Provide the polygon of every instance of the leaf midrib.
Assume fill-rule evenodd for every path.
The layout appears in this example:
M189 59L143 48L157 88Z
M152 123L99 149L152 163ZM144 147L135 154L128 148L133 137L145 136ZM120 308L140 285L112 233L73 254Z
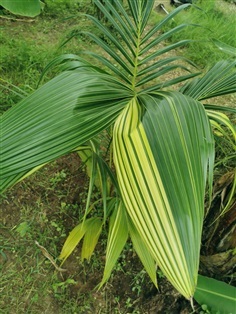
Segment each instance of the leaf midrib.
M142 21L140 17L139 19L139 23L137 27L137 45L135 51L134 64L134 68L132 82L132 88L135 93L136 89L136 84L138 73L138 64L139 66L138 60L140 51L141 41L141 29L142 25L141 21Z

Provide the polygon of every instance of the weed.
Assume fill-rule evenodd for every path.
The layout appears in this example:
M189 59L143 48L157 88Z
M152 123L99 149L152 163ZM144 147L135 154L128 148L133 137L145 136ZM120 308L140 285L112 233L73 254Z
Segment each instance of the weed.
M66 174L64 170L59 171L61 172L56 172L54 176L50 179L50 181L52 188L55 188L56 187L58 183L62 182L66 177Z
M141 270L134 278L132 282L132 291L135 292L136 292L137 296L140 296L141 292L143 288L143 283L145 279L146 275L146 272L143 270Z
M211 312L209 311L207 305L204 304L201 306L202 310L201 312L200 310L200 314L209 313Z
M57 298L58 297L62 294L64 294L66 289L67 289L69 285L74 284L72 285L76 284L76 281L73 279L68 278L66 281L62 281L53 283L52 287L54 292L54 294Z

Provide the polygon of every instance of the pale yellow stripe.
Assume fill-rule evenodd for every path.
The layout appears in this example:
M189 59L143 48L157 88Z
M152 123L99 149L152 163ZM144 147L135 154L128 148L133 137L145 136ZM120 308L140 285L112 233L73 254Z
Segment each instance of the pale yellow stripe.
M137 229L141 234L151 253L173 285L188 298L192 295L195 287L189 275L186 261L180 239L166 194L153 156L143 127L139 122L139 118L140 110L134 98L116 121L114 132L114 157L119 183L124 201L128 211ZM140 168L139 160L145 168L144 174ZM135 174L132 173L130 166L135 170ZM148 182L144 182L144 177L148 178ZM140 187L142 187L142 196L140 193ZM158 213L161 217L161 223L158 217ZM152 196L155 206L153 207ZM131 145L132 141L135 147ZM171 242L172 248L169 247Z

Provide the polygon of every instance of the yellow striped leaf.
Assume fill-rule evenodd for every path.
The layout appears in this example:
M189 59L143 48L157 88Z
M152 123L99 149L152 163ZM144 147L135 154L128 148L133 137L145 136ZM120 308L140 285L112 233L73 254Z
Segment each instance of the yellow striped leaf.
M178 93L162 93L162 96L143 96L138 99L133 98L116 121L114 129L114 159L119 183L124 203L135 226L149 250L163 272L173 285L188 299L192 298L196 286L199 258L200 244L204 210L204 196L208 162L209 157L213 152L213 141L209 121L201 104ZM142 107L146 110L144 116Z
M109 226L109 230L107 247L106 256L106 262L104 271L103 278L99 286L100 288L109 278L112 270L123 249L126 242L128 238L128 227L125 207L122 202L119 202L118 207L114 211L110 219Z

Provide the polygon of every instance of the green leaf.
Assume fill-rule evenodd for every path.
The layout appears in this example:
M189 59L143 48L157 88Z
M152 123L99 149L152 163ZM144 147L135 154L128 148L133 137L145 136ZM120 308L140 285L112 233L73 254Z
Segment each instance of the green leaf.
M85 236L83 245L82 250L82 259L86 258L89 259L94 250L100 234L101 233L102 223L101 219L97 217L93 217L87 219L78 225L71 231L64 244L59 257L62 261L63 264L65 261L71 254L84 236Z
M101 1L96 0L96 4L103 13L107 20L111 23L114 28L119 34L124 42L127 46L131 53L135 56L135 52L134 52L132 44L135 44L135 34L132 23L131 22L126 12L123 7L120 3L116 1L115 5L114 5L109 1L106 2L106 6L102 5ZM127 18L125 22L121 15L122 14L124 18L125 17ZM119 7L117 12L116 6Z
M211 112L207 111L208 116L209 116L212 127L214 134L219 135L224 137L224 139L231 147L234 158L236 157L236 130L234 126L228 118L227 116L221 113L217 112ZM232 191L233 195L234 193L235 187ZM225 209L226 211L227 209L227 205ZM224 210L221 214L221 216L224 212Z
M105 50L108 54L111 57L115 60L124 71L124 74L128 76L132 76L133 73L132 72L131 68L129 68L128 63L124 62L124 60L122 59L114 48L107 44L101 39L97 36L92 33L86 32L83 33L87 35L94 41L94 42L98 44L98 46ZM99 58L98 54L97 57L99 60L103 60L100 58ZM119 46L118 42L117 41L117 46ZM95 54L94 55L95 57Z
M147 45L140 51L140 55L142 55L150 51L153 47L158 45L159 44L163 41L166 40L172 36L173 34L178 32L183 29L187 26L189 26L186 24L182 24L175 27L176 28L171 28L169 31L162 34L154 38L154 39L147 43ZM143 43L146 43L146 41L143 41Z
M200 103L178 93L161 93L153 96L143 95L139 96L140 103L134 98L118 117L114 127L114 159L122 197L130 217L148 249L162 271L179 292L189 299L193 296L196 286L204 211L204 198L209 158L214 157L213 138L209 121L203 107Z
M216 39L212 39L213 43L222 51L226 53L235 57L236 57L236 48L232 46L226 44Z
M126 211L122 202L119 202L118 207L114 211L110 219L109 226L109 230L107 247L106 256L106 262L103 277L101 282L99 286L100 287L109 279L111 272L121 253L128 238L128 226L127 222Z
M143 32L145 28L150 15L151 14L154 3L154 0L148 0L138 1L128 0L129 9L130 9L135 24L137 29L142 33Z
M10 12L14 14L32 17L34 17L40 14L41 9L41 5L39 0L0 0L0 5L1 5L6 9L10 11Z
M224 105L208 104L204 104L205 109L207 109L216 111L220 111L232 113L236 114L236 109L232 107L229 107Z
M150 81L151 81L167 73L179 68L180 69L187 71L189 71L185 66L177 65L169 65L165 67L163 67L157 71L153 72L148 76L147 76L140 80L136 86L138 86L146 84Z
M201 100L232 93L236 93L236 82L235 78L236 72L236 60L224 60L217 63L201 78L196 79L187 84L180 88L180 92L193 98L199 100Z
M30 230L30 226L27 222L23 222L21 223L20 223L16 229L16 230L20 235L21 237L25 237L25 236Z
M139 257L144 267L151 279L155 286L158 287L157 280L156 268L156 264L153 258L139 233L132 222L133 221L129 221L129 231L130 235L133 245L134 249Z
M220 314L234 314L236 307L236 288L225 283L217 280L199 275L198 280L196 291L194 295L194 299L201 305L206 304L209 311L213 314L220 312Z
M149 39L163 28L163 26L173 19L179 12L185 9L191 5L189 4L184 4L175 9L166 16L161 22L157 24L145 34L145 36L142 41L142 45L144 42L148 42Z
M26 98L6 112L1 116L0 127L1 132L0 145L1 149L0 154L0 193L9 186L12 185L38 167L74 150L80 146L113 123L120 112L127 103L127 100L132 96L132 92L124 85L109 75L93 72L80 70L71 72L65 72L50 81Z
M93 153L90 146L89 147L89 143L88 142L88 146L82 146L77 148L77 152L81 160L86 167L86 170L88 177L91 177L93 170L93 162L92 157ZM94 183L97 188L101 187L100 186L99 181L99 179L96 175L95 181Z
M89 16L89 17L97 27L103 34L105 36L111 41L122 54L126 60L126 62L130 64L132 66L134 66L133 61L130 55L130 51L126 51L126 49L124 49L124 45L123 43L118 41L117 39L109 29L102 24L102 23L92 16ZM93 37L92 38L97 42L98 41L98 37L96 35L96 41L94 35L90 33L87 34ZM115 59L119 57L115 51L115 55L114 57ZM121 59L117 59L116 61L120 60L119 61L119 63L122 64ZM108 45L106 45L106 49L104 49L109 51ZM131 48L131 52L134 53L132 48L130 47ZM113 54L113 49L112 52Z
M93 219L87 220L87 230L84 237L81 255L82 261L83 259L87 259L89 260L91 256L94 251L95 247L96 246L100 235L102 230L103 223L101 219L99 218L95 218Z
M165 81L161 81L160 83L154 84L149 87L143 89L143 92L148 93L155 92L161 89L163 89L167 87L171 86L189 79L194 77L200 74L201 73L190 73L192 74L182 75L181 76L171 79L169 79Z
M91 201L94 186L101 190L100 191L101 193L102 186L101 188L100 175L99 170L97 166L97 156L93 149L93 140L89 141L89 146L85 149L78 149L78 153L83 162L86 164L87 172L87 173L89 177L89 185L87 198L85 211L83 220L85 221L88 213Z
M230 132L233 139L232 144L234 150L236 150L236 146L235 148L236 142L236 130L235 126L226 115L220 112L215 111L211 110L207 110L207 113L210 119L215 122L213 125L220 129L224 134L223 128L222 130L221 125L227 127ZM224 135L227 137L227 134ZM217 125L218 123L219 127ZM235 112L236 114L236 111Z
M85 222L81 223L78 225L71 231L64 244L60 254L59 259L63 261L62 262L63 264L68 257L69 257L81 240L87 230L88 224L86 220Z
M91 208L89 208L91 201L93 190L94 184L102 196L103 206L104 220L104 224L107 218L107 203L110 198L111 192L111 186L115 189L117 197L119 194L119 189L118 184L116 178L111 169L103 159L100 152L101 147L100 146L105 144L101 144L101 136L99 135L98 137L93 139L88 142L88 146L79 147L77 150L80 157L86 166L88 176L89 176L90 180L87 199L84 217L84 221ZM108 136L106 132L106 137Z
M84 70L92 71L97 72L101 72L105 73L105 72L98 68L94 66L90 63L81 57L73 54L64 54L55 58L50 62L49 62L43 70L38 83L38 87L44 76L47 72L51 69L55 70L55 68L59 68L59 74L63 71L68 71L78 69L80 68Z
M108 54L102 57L100 54L87 52L108 68L118 77L129 85L138 87L161 76L170 71L173 71L177 66L189 70L181 65L170 66L169 63L175 60L166 57L162 61L167 65L164 69L160 63L160 56L167 52L187 44L191 41L183 40L167 46L165 42L165 47L160 49L157 45L161 42L166 41L169 37L185 28L187 24L180 25L166 32L160 32L160 29L177 14L190 5L184 5L176 9L148 32L144 31L153 8L154 0L134 1L132 0L128 1L131 16L127 16L125 5L122 1L116 1L113 6L109 0L100 1L95 0L95 3L99 8L103 14L105 19L111 23L115 30L115 32L102 24L103 23L92 16L88 16L99 30L106 37L106 41L92 33L84 32L103 49ZM178 77L178 81L170 80L167 83L160 79L161 83L159 87L168 86L181 82L193 76L194 75L184 76ZM183 60L192 65L193 65L188 59ZM141 81L135 79L143 75Z

